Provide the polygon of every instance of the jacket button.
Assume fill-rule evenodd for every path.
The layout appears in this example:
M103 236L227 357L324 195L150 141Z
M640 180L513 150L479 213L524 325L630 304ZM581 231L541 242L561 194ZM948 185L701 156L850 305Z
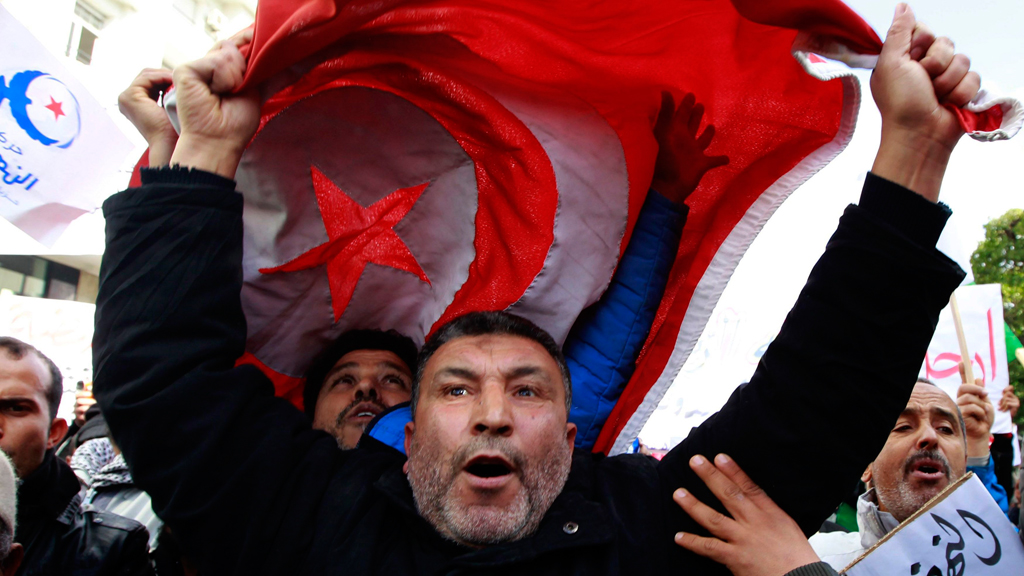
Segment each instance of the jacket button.
M576 533L579 528L578 524L570 521L566 523L563 527L563 531L567 534L571 535Z
M94 523L101 524L102 524L102 518L98 516L94 518Z

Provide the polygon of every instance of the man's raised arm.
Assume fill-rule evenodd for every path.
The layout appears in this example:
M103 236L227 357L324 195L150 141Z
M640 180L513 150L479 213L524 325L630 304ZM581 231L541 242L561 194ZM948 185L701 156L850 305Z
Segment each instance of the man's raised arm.
M152 495L154 509L182 541L188 556L207 574L287 573L301 562L332 465L341 457L332 438L312 431L305 416L274 395L271 383L253 366L234 367L245 347L246 327L240 301L242 278L242 199L231 180L240 155L256 127L259 103L253 95L229 95L241 80L245 64L235 42L242 38L219 44L207 57L174 71L182 130L170 161L175 166L143 171L143 186L113 196L103 205L107 221L107 245L102 265L94 341L95 392L115 438L130 465L137 485ZM165 118L144 95L167 78L140 78L132 85L142 93L121 101L147 137L163 138Z
M954 54L952 42L932 35L924 26L917 24L908 6L900 3L870 84L882 116L882 142L858 205L848 207L779 334L762 359L750 383L739 387L722 410L689 435L660 465L665 496L681 486L690 489L702 501L723 507L689 469L688 460L697 453L709 458L727 452L807 534L813 533L880 450L892 425L907 402L940 312L964 273L934 247L950 211L936 200L949 155L962 133L954 114L943 105L962 106L976 95L980 81L964 56ZM701 531L691 520L680 514L673 530Z

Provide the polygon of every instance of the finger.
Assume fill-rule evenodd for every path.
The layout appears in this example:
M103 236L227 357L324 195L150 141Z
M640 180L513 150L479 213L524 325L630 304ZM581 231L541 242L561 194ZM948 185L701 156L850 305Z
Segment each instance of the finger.
M245 64L244 60L237 48L232 45L227 45L196 61L183 65L184 73L176 69L174 75L176 84L181 84L182 74L186 74L190 71L202 81L208 85L211 92L218 94L229 93L240 84L244 74Z
M923 57L936 38L927 25L921 22L917 22L913 31L910 50L909 54L912 59L918 61Z
M241 84L246 67L246 61L236 46L228 45L223 48L218 55L219 61L214 73L210 84L212 92L220 94L230 93Z
M254 25L250 25L250 26L238 32L229 38L228 41L240 48L243 46L252 42L254 30Z
M939 76L950 66L955 54L955 47L952 41L947 37L939 37L931 45L925 55L920 61L921 66L927 71L933 79Z
M715 464L722 473L741 491L743 496L753 500L761 506L769 504L773 507L777 507L770 497L747 475L732 458L725 454L719 454L715 459Z
M752 505L746 498L742 489L730 478L723 473L714 465L698 454L690 459L690 466L718 499L732 515L736 516Z
M660 144L664 137L669 131L675 106L671 93L667 91L662 91L661 96L661 102L659 111L654 128L654 133Z
M970 60L965 54L955 54L947 68L933 80L934 91L939 100L946 99L959 84L963 81L970 69Z
M678 133L683 130L688 130L688 126L693 112L696 101L695 96L691 93L684 94L684 96L677 109L673 118L673 123L671 131L674 133Z
M969 71L962 81L946 96L944 101L958 107L962 107L974 100L980 89L980 85L981 81L980 76L977 72Z
M706 150L709 146L715 135L715 127L712 125L708 125L698 138L696 142L699 150L703 151Z
M675 535L675 540L676 544L688 550L697 554L711 559L717 562L722 563L728 556L728 550L729 544L718 539L698 536L694 534L684 532L680 532Z
M909 55L913 34L916 24L914 13L906 3L898 3L891 26L887 33L880 56L881 61L892 61Z
M707 157L708 165L708 170L719 167L729 164L729 160L728 156L724 155L716 156Z
M696 135L700 126L704 111L704 104L696 104L690 114L688 121L687 128L690 134Z
M987 397L988 393L978 379L976 384L961 384L957 391L957 395L958 399L962 395L972 395L980 397Z
M983 406L979 403L970 403L960 407L961 414L965 420L971 420L984 421L986 412Z
M732 532L732 528L735 523L734 520L701 502L688 491L681 488L674 492L673 499L691 518L713 535L722 538L728 539Z

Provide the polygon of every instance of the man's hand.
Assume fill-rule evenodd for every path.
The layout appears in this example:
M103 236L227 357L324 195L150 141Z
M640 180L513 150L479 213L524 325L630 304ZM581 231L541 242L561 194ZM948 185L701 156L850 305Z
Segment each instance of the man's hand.
M85 424L86 413L96 402L91 391L85 390L78 390L76 392L74 408L74 422L80 427Z
M962 384L958 389L956 401L963 417L966 429L967 457L985 457L989 455L989 437L994 418L995 409L990 401L982 379L976 379L974 384L967 384L964 369L964 363L960 362L959 367Z
M1011 418L1015 418L1020 406L1020 400L1016 394L1012 384L1004 388L1002 395L999 401L999 410L1011 413L1010 414Z
M954 114L944 106L962 107L975 97L980 87L980 75L970 71L970 61L965 55L955 53L952 41L945 37L937 38L923 25L916 22L913 12L902 2L898 7L871 80L872 93L882 116L882 139L872 172L912 190L934 202L938 200L939 189L950 154L963 132Z
M119 95L118 106L120 111L138 130L146 140L149 146L149 164L153 167L168 165L177 140L178 136L165 111L158 103L158 97L172 85L172 72L165 69L147 69L141 71L126 90Z
M696 500L692 494L680 488L672 496L682 509L715 537L704 537L682 532L676 534L675 540L677 544L699 555L707 557L725 566L736 576L783 576L794 569L820 561L796 522L777 506L739 467L732 459L720 453L713 464L701 456L694 456L690 461L690 466L726 508L732 518L724 515Z
M246 69L246 62L238 48L252 41L251 28L231 38L220 42L202 59L177 67L173 75L177 99L178 113L181 126L181 134L170 163L214 172L228 178L233 178L242 153L258 127L260 106L258 94L255 90L233 94L241 83Z
M652 188L676 204L682 204L695 189L706 172L714 168L728 164L727 156L709 156L705 153L715 134L714 126L709 125L697 136L704 111L703 105L697 104L693 93L686 94L676 109L671 93L663 91L661 107L654 131L659 147L652 184Z

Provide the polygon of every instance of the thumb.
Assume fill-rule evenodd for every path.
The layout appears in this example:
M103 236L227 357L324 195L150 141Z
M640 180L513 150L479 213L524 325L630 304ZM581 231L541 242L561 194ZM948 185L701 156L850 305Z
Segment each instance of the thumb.
M886 60L896 57L901 57L909 54L916 22L914 14L910 7L903 2L897 5L893 21L885 39L881 53L880 58Z

